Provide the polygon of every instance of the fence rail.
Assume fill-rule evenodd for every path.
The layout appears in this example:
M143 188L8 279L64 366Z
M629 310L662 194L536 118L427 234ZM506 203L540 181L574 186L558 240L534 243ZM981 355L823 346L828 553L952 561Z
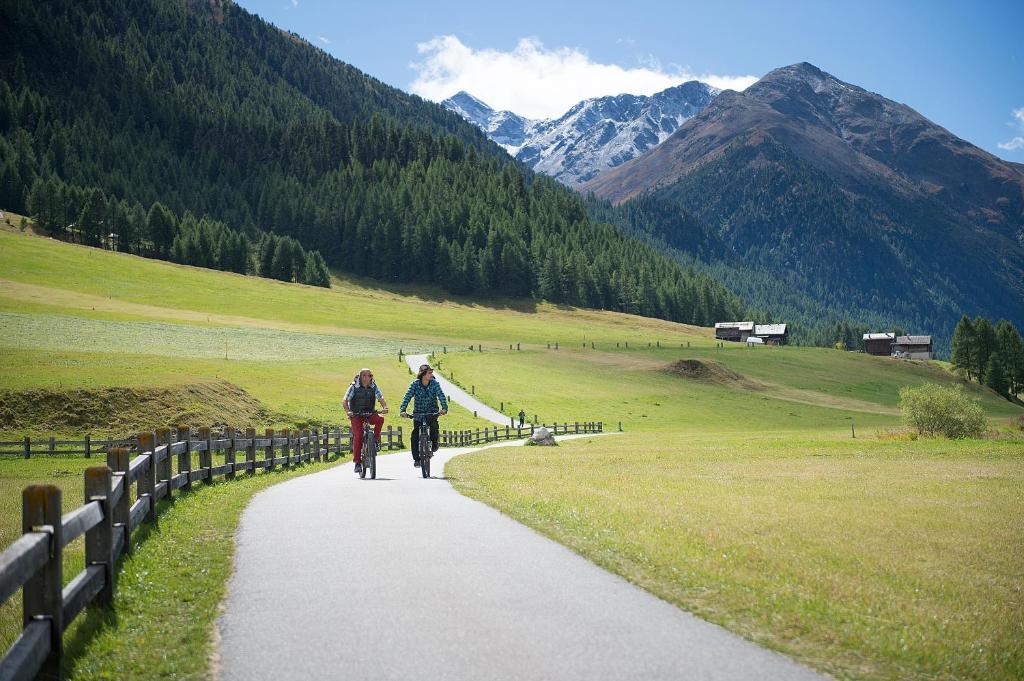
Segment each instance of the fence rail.
M326 460L348 452L352 443L349 429L323 427L319 429L267 431L260 437L252 427L240 433L229 427L216 437L210 428L198 428L196 440L188 427L140 433L134 440L138 453L130 459L128 446L112 446L105 451L107 465L89 467L84 473L84 505L62 514L62 489L53 485L32 485L22 491L23 535L0 553L0 605L22 589L23 596L23 631L0 660L0 681L62 677L63 632L77 615L90 604L109 605L113 598L114 574L119 556L131 551L131 534L140 524L156 520L158 502L178 490L188 490L194 482L212 483L220 475L229 480L236 476ZM85 536L85 566L63 587L63 550L70 542ZM382 433L381 448L403 448L402 429L389 428Z
M560 424L556 422L550 426L546 424L539 426L528 424L521 427L505 426L471 430L444 430L440 432L440 446L469 446L493 442L522 439L531 437L537 428L543 427L548 429L552 435L603 433L603 422L577 422Z
M17 440L0 441L0 456L21 456L27 459L33 456L74 455L83 455L89 459L95 454L105 454L109 449L117 447L127 447L131 449L137 449L139 445L138 437L124 438L94 438L87 433L80 439L57 439L53 437L27 437ZM393 429L389 427L382 435L381 448L386 449L398 449L404 447L401 437L402 428ZM330 429L332 433L340 428L339 438L351 445L351 435L350 426L338 426ZM174 440L184 440L185 436L172 429ZM225 440L225 431L220 431L216 436L218 440ZM194 428L189 437L195 437ZM175 445L181 447L180 442Z

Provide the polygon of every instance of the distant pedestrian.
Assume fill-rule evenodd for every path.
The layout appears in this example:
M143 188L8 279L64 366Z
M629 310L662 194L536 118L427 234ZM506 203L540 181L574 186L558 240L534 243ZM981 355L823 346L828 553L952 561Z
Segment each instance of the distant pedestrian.
M519 428L523 427L526 416L525 412L521 409L519 413L518 414L519 424Z

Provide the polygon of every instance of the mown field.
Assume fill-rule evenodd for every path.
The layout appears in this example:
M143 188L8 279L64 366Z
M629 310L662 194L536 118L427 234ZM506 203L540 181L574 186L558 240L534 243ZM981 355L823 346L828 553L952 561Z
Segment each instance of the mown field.
M804 433L691 435L678 432L630 433L563 444L554 452L539 448L512 448L457 457L445 470L458 490L493 506L663 598L753 640L844 679L1018 679L1024 676L1024 612L1020 596L1024 563L1024 440L971 442L857 440Z
M912 363L822 349L717 347L710 330L622 315L511 301L476 302L438 295L433 291L338 279L326 290L161 263L0 230L0 440L6 435L115 431L183 421L281 427L339 419L341 393L360 366L371 366L392 406L396 406L411 378L397 350L434 352L443 372L490 404L546 421L602 420L613 430L621 420L625 433L543 449L492 450L455 459L446 471L460 490L504 511L664 598L840 678L988 679L1024 677L1024 610L1022 606L1024 439L1010 424L1023 410L974 385L964 385L991 417L989 438L962 442L914 439L899 431L898 390L903 385L962 383L939 363ZM227 575L193 575L188 564L168 567L179 586L153 591L145 575L190 537L187 514L147 540L150 562L133 571L121 608L148 607L189 614L191 637L209 629L213 610L175 607L175 601L207 588L218 594ZM126 618L81 638L82 679L117 673L118 637L152 636L140 618ZM78 499L82 461L0 461L0 491L11 500L30 479L69 484L68 498ZM218 527L229 533L252 489L217 485ZM0 542L20 532L17 504L0 505ZM231 547L204 545L196 559L224 571ZM456 408L444 424L458 429L487 425ZM0 638L17 629L16 610L0 610ZM201 675L206 654L191 657L187 673ZM130 397L112 412L110 390ZM188 513L207 513L205 496Z

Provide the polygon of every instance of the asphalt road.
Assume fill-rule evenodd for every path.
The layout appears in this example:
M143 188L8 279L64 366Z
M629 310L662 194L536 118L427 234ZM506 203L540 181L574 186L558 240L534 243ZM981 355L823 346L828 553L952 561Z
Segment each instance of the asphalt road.
M823 678L787 658L761 648L658 599L487 506L459 495L441 476L442 463L461 450L443 450L434 460L434 479L422 479L407 452L379 458L377 481L359 480L349 464L279 484L257 495L243 514L237 539L236 568L219 626L219 678L243 681L279 679L496 680L749 679L798 680Z
M477 412L477 416L496 424L504 426L512 425L511 417L505 415L482 402L449 381L435 371L435 376L448 399L472 411ZM427 363L428 355L406 355L407 364L415 373L420 365ZM395 406L399 406L400 400Z

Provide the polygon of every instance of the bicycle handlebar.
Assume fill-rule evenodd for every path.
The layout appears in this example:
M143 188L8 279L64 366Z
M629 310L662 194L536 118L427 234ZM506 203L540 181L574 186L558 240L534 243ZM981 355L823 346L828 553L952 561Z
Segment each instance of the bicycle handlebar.
M380 414L381 412L377 410L373 410L372 412L352 412L353 416L358 417L367 417Z
M404 418L410 418L412 419L418 416L418 417L440 416L440 412L432 412L434 413L414 414L403 413Z

